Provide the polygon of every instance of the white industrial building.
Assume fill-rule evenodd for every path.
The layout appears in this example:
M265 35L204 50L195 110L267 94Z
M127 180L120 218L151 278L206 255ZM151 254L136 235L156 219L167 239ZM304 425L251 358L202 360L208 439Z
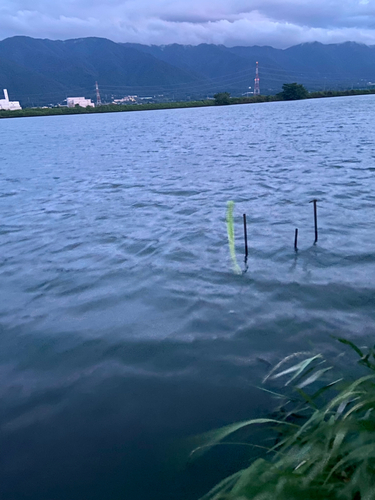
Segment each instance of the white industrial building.
M0 99L0 110L18 110L22 109L19 102L17 101L9 101L9 98L8 93L6 89L4 89L4 95L5 99Z
M113 103L116 104L132 103L136 103L137 97L137 95L129 95L119 99L117 99L113 100Z
M89 106L93 107L95 106L91 99L87 99L83 97L68 97L67 100L67 107L72 108L76 106L77 105L81 107L85 107Z

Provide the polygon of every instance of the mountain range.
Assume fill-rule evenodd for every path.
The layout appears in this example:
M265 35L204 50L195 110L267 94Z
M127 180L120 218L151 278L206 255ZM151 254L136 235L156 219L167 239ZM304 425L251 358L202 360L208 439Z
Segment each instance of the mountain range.
M255 74L255 64L259 62L261 94L273 94L279 92L283 83L299 82L303 84L310 90L365 88L375 81L375 47L351 42L326 45L316 42L303 44L284 49L277 49L265 46L241 47L226 47L221 45L203 44L195 46L174 44L165 46L154 46L126 43L117 43L101 38L85 38L62 41L16 36L0 41L0 88L7 88L11 99L20 101L23 106L46 105L60 103L68 96L84 96L95 100L95 81L99 84L102 100L108 102L115 98L131 95L159 100L198 99L213 95L217 92L229 92L233 95L243 95L252 91Z

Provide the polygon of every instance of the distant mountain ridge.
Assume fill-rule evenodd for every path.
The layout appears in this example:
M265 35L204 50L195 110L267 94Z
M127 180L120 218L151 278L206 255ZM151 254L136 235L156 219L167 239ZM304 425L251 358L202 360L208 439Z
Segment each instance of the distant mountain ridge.
M302 83L310 90L350 88L362 88L375 81L375 47L351 42L326 45L317 42L301 44L284 50L265 46L241 47L226 47L221 45L203 44L196 46L174 44L163 46L151 46L129 43L117 43L101 38L84 38L60 41L17 36L0 41L0 88L8 88L11 99L20 100L23 106L52 104L61 102L68 96L83 96L95 99L94 82L98 81L103 101L134 94L144 97L156 97L160 99L199 99L225 90L237 96L251 91L255 74L255 63L259 61L261 91L265 94L272 94L280 91L283 83L294 82Z

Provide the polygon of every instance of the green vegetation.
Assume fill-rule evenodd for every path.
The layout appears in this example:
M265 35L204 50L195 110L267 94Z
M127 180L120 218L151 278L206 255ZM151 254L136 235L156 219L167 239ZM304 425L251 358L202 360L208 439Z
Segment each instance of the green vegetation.
M281 99L282 100L295 100L304 99L308 98L309 94L307 90L303 85L295 83L291 83L289 84L285 83L284 85L283 83L282 89L283 89L281 93L277 94Z
M226 92L215 94L214 99L210 99L198 101L189 101L120 105L110 104L97 107L89 107L83 108L79 106L72 108L63 107L45 108L26 108L14 111L0 110L0 118L9 118L39 116L49 116L79 114L85 114L150 110L201 107L217 105L225 105L246 104L298 99L331 97L375 94L375 89L335 91L321 91L308 93L302 84L283 84L283 92L275 95L261 95L242 97L230 97L230 93Z
M234 225L233 216L234 205L235 205L233 201L228 201L227 206L227 215L226 215L228 239L230 252L231 257L233 266L233 270L235 274L241 274L241 269L237 263L235 247Z
M367 349L366 353L351 342L344 339L337 339L342 343L350 346L359 357L359 363L368 372L353 380L349 373L336 375L337 368L328 365L321 354L305 357L307 353L297 353L288 357L276 366L266 378L275 382L286 378L284 391L289 395L274 394L280 401L277 418L267 418L251 420L234 424L214 432L207 444L195 450L197 454L215 445L228 443L228 438L254 426L269 426L274 437L273 444L263 456L253 461L250 466L225 479L200 500L375 500L375 348ZM240 442L240 446L251 444Z
M226 105L231 104L230 94L227 92L222 92L220 93L216 93L214 96L216 106L217 105Z
M205 100L203 101L169 102L170 103L153 103L141 104L123 105L109 104L96 107L88 107L84 108L76 105L74 108L61 107L47 108L27 108L20 110L14 111L0 110L0 118L26 117L33 116L54 116L59 115L84 114L135 111L163 109L186 108L195 107L210 106L214 105L214 100Z
M355 89L339 91L325 90L327 91L318 91L310 92L308 97L311 98L334 97L347 96L366 95L375 94L375 88L370 88L372 89Z

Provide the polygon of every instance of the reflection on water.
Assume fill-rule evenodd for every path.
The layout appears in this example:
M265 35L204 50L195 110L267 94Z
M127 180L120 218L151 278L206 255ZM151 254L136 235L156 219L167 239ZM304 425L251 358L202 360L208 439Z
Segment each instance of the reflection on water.
M372 138L373 95L299 102L100 115L2 120L0 160L0 251L1 299L0 304L1 444L0 490L3 498L94 500L101 498L143 500L195 499L221 476L220 459L190 465L173 447L183 438L241 418L259 415L272 408L272 402L255 388L270 365L295 349L336 350L328 334L363 336L366 342L373 330L375 243L372 236L374 199L375 148ZM249 248L248 271L241 275L232 274L225 220L227 200L235 200L236 254L243 267L242 214L247 213ZM312 198L318 198L319 243L314 247ZM298 254L293 249L295 227L299 227Z

